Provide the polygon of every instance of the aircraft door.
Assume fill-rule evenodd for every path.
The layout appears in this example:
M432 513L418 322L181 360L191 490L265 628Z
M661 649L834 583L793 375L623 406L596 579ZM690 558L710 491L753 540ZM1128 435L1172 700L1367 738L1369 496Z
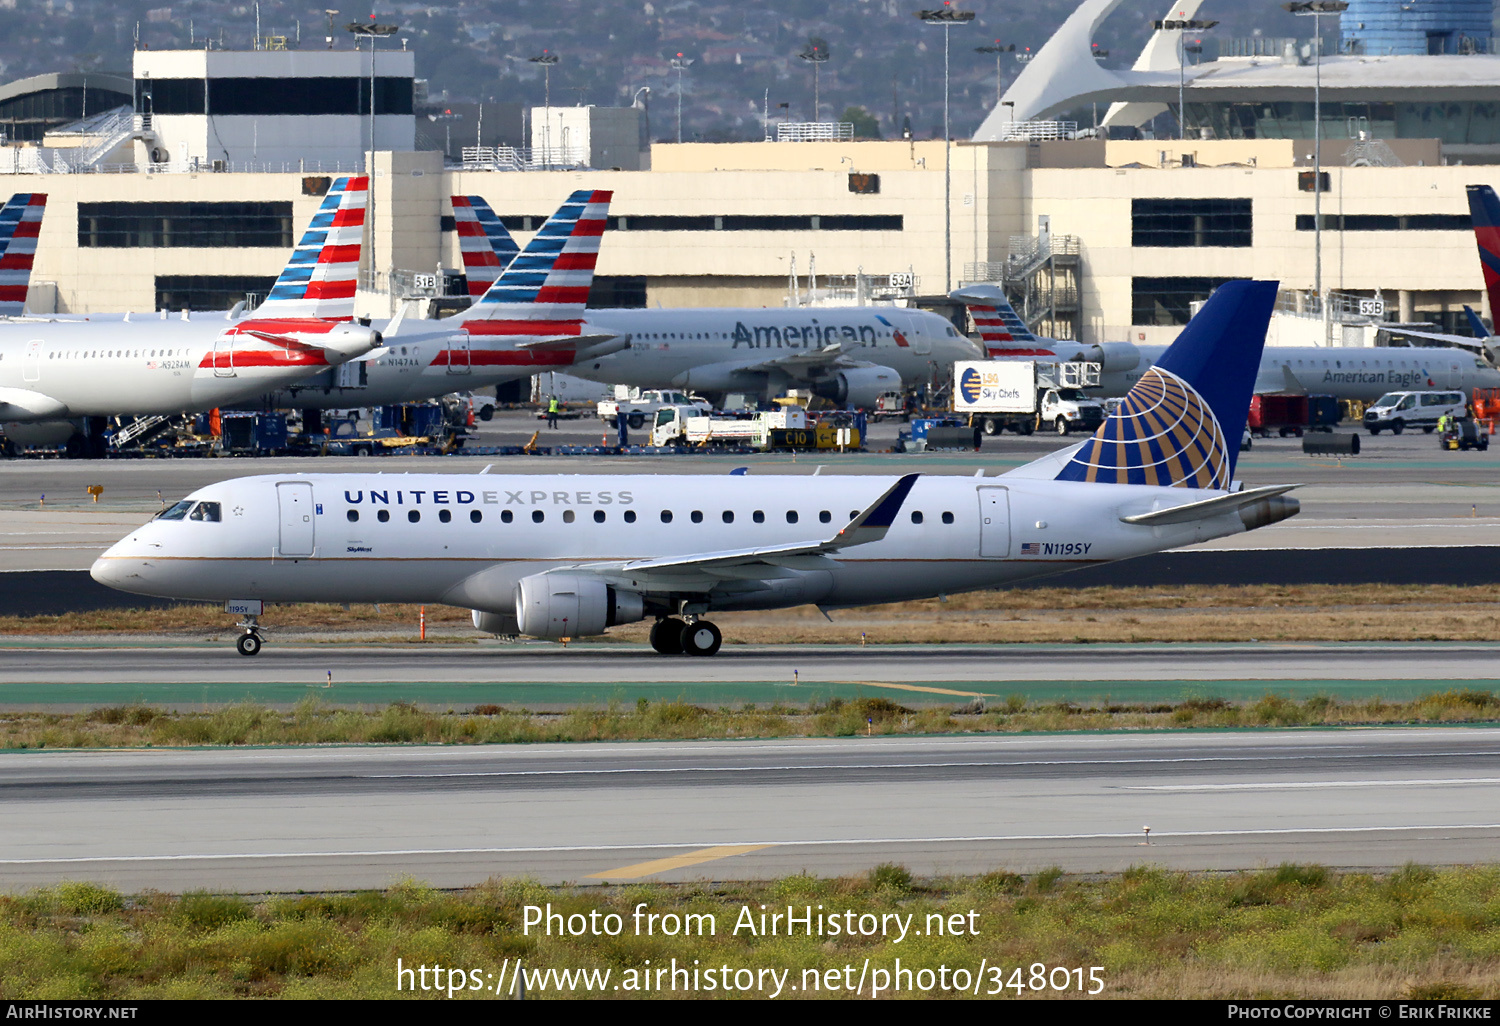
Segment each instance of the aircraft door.
M235 377L234 358L234 336L224 331L215 336L213 351L213 368L215 377Z
M981 523L980 538L980 557L1005 558L1010 555L1010 518L1007 487L979 487L978 491Z
M277 484L277 492L280 515L280 525L278 555L287 558L304 558L313 555L315 539L314 505L312 499L312 484L305 482L282 482Z
M907 337L913 352L920 355L929 355L932 351L932 338L927 332L930 326L923 322L929 319L907 313L902 316Z
M472 369L471 360L470 337L469 333L465 331L459 333L448 341L448 352L447 373L454 375L465 375L470 374Z
M44 342L40 340L32 340L27 343L23 357L23 381L30 383L37 383L40 377L41 355L44 347Z

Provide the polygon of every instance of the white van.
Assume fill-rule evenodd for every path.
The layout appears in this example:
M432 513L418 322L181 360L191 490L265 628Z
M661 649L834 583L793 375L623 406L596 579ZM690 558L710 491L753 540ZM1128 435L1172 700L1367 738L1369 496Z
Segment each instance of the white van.
M1366 409L1363 423L1372 435L1378 435L1382 429L1389 428L1393 434L1400 434L1406 427L1419 428L1430 434L1436 428L1440 417L1447 415L1462 417L1467 415L1467 403L1463 393L1456 391L1413 391L1387 393Z

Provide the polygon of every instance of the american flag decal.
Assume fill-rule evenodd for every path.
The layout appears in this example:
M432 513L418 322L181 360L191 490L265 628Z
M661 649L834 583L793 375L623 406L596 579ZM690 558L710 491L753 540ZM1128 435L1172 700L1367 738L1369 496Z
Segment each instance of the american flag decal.
M1041 551L1040 544L1033 542L1027 542L1021 544L1020 555L1040 555Z

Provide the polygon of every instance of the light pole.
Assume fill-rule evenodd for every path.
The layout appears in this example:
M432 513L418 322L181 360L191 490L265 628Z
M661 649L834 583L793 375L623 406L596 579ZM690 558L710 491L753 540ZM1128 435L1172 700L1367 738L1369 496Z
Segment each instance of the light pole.
M818 122L820 102L819 91L819 77L821 65L828 62L831 56L828 50L818 45L811 45L797 56L802 59L811 63L814 69L815 85L813 122Z
M677 99L677 143L682 143L682 130L683 72L695 61L684 57L683 53L679 52L670 62L671 66L677 73L678 82Z
M375 120L376 98L375 52L377 40L382 37L392 35L400 29L398 25L374 23L372 14L370 23L349 23L345 29L354 35L357 49L359 37L369 37L371 46L370 55L369 123L370 147L366 170L368 180L367 189L367 223L370 236L370 282L373 287L378 265L376 257L376 237L374 227L376 191L374 187L375 175L374 163L375 145Z
M1299 16L1313 16L1315 24L1315 67L1314 124L1315 136L1313 188L1315 200L1315 289L1320 307L1324 313L1326 343L1326 305L1323 300L1321 265L1321 203L1322 183L1321 160L1321 112L1320 99L1321 77L1321 16L1325 14L1337 14L1346 10L1349 5L1345 0L1304 0L1281 5L1286 11Z
M950 0L945 0L945 6L938 9L925 9L914 13L924 24L941 26L944 30L944 131L945 153L944 165L945 179L945 292L952 291L951 201L951 157L949 47L951 28L956 24L968 24L974 20L976 14L971 11L960 11L951 6Z
M1000 103L1003 92L1002 53L1014 53L1015 45L1011 43L1008 47L1000 45L1000 40L995 40L993 45L976 47L975 51L984 54L994 54L996 62L997 88L997 107Z
M543 143L545 166L551 167L553 157L550 144L550 73L551 67L557 64L560 58L557 54L544 50L541 54L528 58L528 62L540 65L544 71L544 112Z
M1185 140L1185 57L1187 52L1201 52L1201 47L1197 50L1188 50L1185 46L1185 39L1181 33L1187 31L1207 31L1217 25L1218 21L1206 21L1186 19L1154 20L1153 25L1156 30L1175 30L1179 32L1177 39L1177 53L1179 60L1179 105L1178 110L1179 132L1179 140Z
M332 51L334 37L333 18L341 12L336 9L324 9L328 20L328 29L326 38L327 48Z

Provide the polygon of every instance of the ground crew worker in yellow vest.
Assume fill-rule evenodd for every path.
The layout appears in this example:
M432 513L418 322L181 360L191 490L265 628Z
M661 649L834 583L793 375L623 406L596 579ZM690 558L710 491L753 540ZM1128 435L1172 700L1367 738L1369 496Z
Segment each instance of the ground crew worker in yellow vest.
M557 428L557 419L560 412L560 403L556 396L550 396L547 411L547 416L548 428Z

